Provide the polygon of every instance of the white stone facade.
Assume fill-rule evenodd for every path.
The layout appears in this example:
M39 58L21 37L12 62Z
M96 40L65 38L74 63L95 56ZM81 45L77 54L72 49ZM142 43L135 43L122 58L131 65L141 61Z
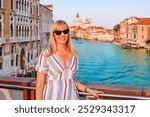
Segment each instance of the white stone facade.
M49 10L50 13L46 15L45 14L40 15L40 5L39 0L0 0L0 8L1 6L0 13L0 75L2 76L7 75L12 75L17 71L18 73L23 71L23 70L27 69L32 66L34 69L34 66L37 62L39 54L41 50L45 45L44 46L40 43L44 40L41 38L44 34L44 30L41 30L44 25L41 25L40 17L45 16L44 17L49 19L47 23L50 24L53 22L52 17L52 10ZM46 6L45 9L47 9Z

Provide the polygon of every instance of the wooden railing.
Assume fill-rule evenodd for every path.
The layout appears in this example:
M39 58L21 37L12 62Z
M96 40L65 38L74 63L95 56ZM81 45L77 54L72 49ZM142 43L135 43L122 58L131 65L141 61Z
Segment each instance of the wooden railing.
M82 83L85 84L87 87L103 91L105 93L103 94L99 94L101 100L102 99L118 99L116 100L125 99L131 99L129 100L138 99L145 100L150 99L150 87L144 86L134 86L116 85L107 84L91 83ZM1 77L0 75L0 89L7 89L10 90L8 93L13 90L17 91L21 91L22 93L23 100L35 100L35 90L36 80L35 78L17 77ZM84 100L90 99L94 99L92 96L87 93L83 92L79 92L79 95L81 99L86 99ZM14 100L16 96L17 98L18 99L22 99L18 97L19 95L14 94ZM1 100L1 96L0 94L0 98ZM7 99L9 98L5 98L3 99ZM0 90L1 91L3 90Z

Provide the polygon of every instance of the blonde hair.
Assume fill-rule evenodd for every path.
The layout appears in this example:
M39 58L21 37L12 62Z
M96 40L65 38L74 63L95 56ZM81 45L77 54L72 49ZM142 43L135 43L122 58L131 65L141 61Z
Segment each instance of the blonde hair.
M54 22L52 26L51 25L50 39L48 50L45 51L47 57L48 56L49 56L57 52L57 46L56 39L54 37L54 31L58 30L63 27L64 29L64 27L68 29L69 29L69 27L67 23L66 22L62 20L57 20L59 21ZM76 59L77 57L77 53L73 50L71 42L71 40L70 31L68 34L68 39L66 43L66 46L70 53L74 55Z

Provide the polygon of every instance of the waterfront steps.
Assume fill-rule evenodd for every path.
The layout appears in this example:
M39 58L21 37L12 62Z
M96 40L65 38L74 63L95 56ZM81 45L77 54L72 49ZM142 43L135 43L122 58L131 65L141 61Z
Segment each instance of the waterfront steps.
M7 77L6 76L4 77L0 76L0 100L7 100L5 99L12 100L35 100L35 90L36 78L17 77L11 77L13 76ZM124 100L141 99L143 100L150 99L150 87L146 86L134 86L116 85L109 84L91 83L82 83L85 84L87 87L103 91L104 93L105 94L100 94L99 93L100 97L99 99L103 99L120 100ZM87 93L83 92L79 92L80 98L81 99L86 100L91 99L95 99Z

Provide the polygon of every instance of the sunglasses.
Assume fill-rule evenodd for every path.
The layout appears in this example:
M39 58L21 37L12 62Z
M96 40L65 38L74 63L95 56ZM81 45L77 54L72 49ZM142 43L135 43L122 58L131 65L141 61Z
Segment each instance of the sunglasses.
M65 30L60 31L62 30L57 30L53 32L57 35L61 35L63 31L64 34L68 34L69 33L69 29L65 29Z

